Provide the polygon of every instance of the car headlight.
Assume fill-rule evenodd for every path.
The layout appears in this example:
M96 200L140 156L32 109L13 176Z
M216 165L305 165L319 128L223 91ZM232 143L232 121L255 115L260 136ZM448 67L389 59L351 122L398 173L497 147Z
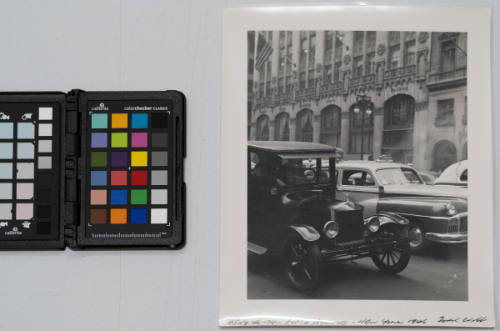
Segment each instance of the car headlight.
M457 213L456 208L452 203L447 203L445 206L445 210L447 215L450 216L455 215Z
M337 222L333 221L330 221L324 224L323 231L325 235L328 239L332 239L336 237L338 235L339 231L339 225Z
M368 227L371 232L377 232L379 230L380 226L380 222L378 218L376 217L375 217L371 219L368 224Z

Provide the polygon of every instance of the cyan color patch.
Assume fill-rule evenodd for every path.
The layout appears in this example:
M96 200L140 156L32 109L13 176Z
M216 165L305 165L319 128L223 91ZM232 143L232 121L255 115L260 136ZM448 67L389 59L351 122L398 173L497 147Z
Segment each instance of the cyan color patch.
M13 137L13 123L9 122L5 123L0 123L0 139L12 139Z
M91 171L91 186L106 186L107 184L107 172L105 171Z
M143 128L147 128L148 126L148 114L144 113L135 113L133 114L132 115L132 128L137 129Z
M91 121L91 127L94 129L104 129L108 128L108 114L92 114Z

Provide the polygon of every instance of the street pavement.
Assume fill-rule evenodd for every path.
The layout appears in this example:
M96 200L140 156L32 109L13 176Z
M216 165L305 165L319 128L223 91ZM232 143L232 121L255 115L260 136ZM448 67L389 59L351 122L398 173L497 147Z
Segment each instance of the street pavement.
M408 267L398 275L388 275L378 270L370 258L366 258L349 262L338 263L325 268L321 283L318 289L312 294L304 294L290 287L287 283L277 262L261 256L249 255L248 266L248 299L351 299L404 300L422 300L463 301L468 299L467 282L467 245L433 245L424 251L411 257Z

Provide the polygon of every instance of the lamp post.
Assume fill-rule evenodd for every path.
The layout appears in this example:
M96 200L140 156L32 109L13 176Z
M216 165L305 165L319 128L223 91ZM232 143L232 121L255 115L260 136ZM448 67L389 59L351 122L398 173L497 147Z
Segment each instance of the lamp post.
M364 140L364 131L365 115L368 115L368 120L372 113L373 112L372 107L371 97L370 97L366 95L356 95L356 102L354 110L353 110L355 114L357 114L361 113L361 148L360 159L363 160Z

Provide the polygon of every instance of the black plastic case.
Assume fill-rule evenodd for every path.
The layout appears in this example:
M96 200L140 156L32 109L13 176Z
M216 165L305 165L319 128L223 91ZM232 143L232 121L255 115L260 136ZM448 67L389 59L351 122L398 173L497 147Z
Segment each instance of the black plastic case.
M0 240L0 249L6 250L31 249L63 249L67 246L73 249L107 249L120 248L143 249L179 249L185 244L185 185L183 175L183 162L186 155L185 142L185 97L181 92L175 91L141 92L88 92L80 90L73 90L66 94L59 92L8 92L0 93L0 108L18 104L33 104L48 103L56 106L60 109L57 119L60 123L57 138L59 147L55 154L59 161L53 167L58 173L59 182L54 184L60 188L58 194L58 219L57 234L50 238L24 240L20 239ZM169 226L168 235L160 238L102 239L90 238L86 236L86 216L89 206L86 189L90 180L86 150L88 138L87 112L90 102L144 102L150 104L161 103L168 106L169 119L168 152L168 202Z

